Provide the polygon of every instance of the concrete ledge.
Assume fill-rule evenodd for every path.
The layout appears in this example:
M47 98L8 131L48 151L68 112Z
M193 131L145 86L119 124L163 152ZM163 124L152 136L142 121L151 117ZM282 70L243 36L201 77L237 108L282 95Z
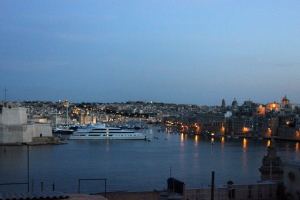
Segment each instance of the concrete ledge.
M32 138L32 143L60 143L60 139L57 137L36 137Z
M159 192L107 192L106 194L106 198L110 200L122 200L126 199L135 200L158 200L160 199L160 195Z
M18 142L16 143L0 143L0 146L22 146L23 144Z

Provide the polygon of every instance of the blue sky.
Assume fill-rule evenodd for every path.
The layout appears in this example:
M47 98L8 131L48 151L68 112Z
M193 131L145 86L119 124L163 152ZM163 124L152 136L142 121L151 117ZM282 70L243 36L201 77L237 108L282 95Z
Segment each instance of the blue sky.
M240 104L249 99L258 103L279 102L285 94L292 103L300 103L299 83L300 79L300 58L299 54L300 44L300 1L268 1L254 0L210 1L206 0L192 1L160 0L96 1L57 1L53 0L35 1L13 1L0 0L0 89L0 101L5 99L4 89L7 89L6 97L8 101L42 100L58 101L67 99L71 102L118 102L137 101L193 104L202 105L221 105L222 98L230 105L235 97Z

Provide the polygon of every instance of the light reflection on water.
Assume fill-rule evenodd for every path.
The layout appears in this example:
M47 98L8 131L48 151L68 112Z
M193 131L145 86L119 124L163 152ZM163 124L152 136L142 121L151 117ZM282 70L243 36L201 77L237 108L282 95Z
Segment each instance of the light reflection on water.
M40 191L40 182L44 182L45 190L51 190L53 182L57 190L67 192L77 192L78 179L85 178L107 178L107 191L151 191L155 189L159 190L167 187L167 180L170 175L170 168L172 168L172 176L186 183L188 188L205 187L211 182L211 172L215 170L215 184L224 184L230 179L239 184L253 183L261 178L258 169L261 165L263 156L267 155L267 148L269 141L265 140L261 141L241 138L237 139L221 137L209 137L178 134L170 134L149 129L153 137L158 135L159 139L153 138L151 142L145 141L67 141L68 145L50 146L30 146L30 180L34 180L34 191ZM6 153L0 150L0 183L15 182L27 182L27 146L20 147L6 147ZM299 162L299 144L294 142L276 141L277 153L283 161L291 160ZM83 184L83 193L98 192L105 186L88 182ZM26 191L28 186L15 186L21 190ZM0 186L0 191L7 191L7 187Z
M243 140L243 145L244 153L246 151L247 143L247 139L245 137Z
M199 137L198 135L195 135L195 146L197 146L198 145L198 141Z
M221 139L221 145L222 143L221 147L224 148L225 142L225 138L223 136Z

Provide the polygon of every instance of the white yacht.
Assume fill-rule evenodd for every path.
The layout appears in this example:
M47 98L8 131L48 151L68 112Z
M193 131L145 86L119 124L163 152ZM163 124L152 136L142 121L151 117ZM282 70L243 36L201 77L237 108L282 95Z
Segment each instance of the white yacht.
M71 135L70 135L69 139L74 140L82 139L103 140L113 140L117 139L122 140L147 140L147 135L140 133L135 132L132 130L124 130L119 128L113 127L107 127L103 124L98 123L94 124L90 123L87 127L78 129Z

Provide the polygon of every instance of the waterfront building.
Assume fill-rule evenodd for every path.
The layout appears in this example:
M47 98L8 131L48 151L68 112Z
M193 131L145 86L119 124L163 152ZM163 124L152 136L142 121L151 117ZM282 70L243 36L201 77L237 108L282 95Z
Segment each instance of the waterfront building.
M268 132L269 124L269 122L266 116L262 115L261 116L257 116L253 118L254 123L253 124L253 131L255 135L259 135L264 137L268 135L265 134Z
M278 136L279 119L279 116L278 115L271 112L272 113L267 113L266 116L268 125L267 130L267 135L268 137L273 136Z
M194 127L199 127L199 131L198 132L214 133L214 135L224 135L225 133L225 123L226 113L220 112L208 112L206 113L199 113L197 117L195 122Z
M138 118L147 119L152 122L170 122L177 125L184 126L186 133L197 133L207 131L212 132L216 134L245 135L245 136L258 135L270 137L271 136L276 136L296 139L300 139L300 121L298 105L289 103L291 102L285 95L279 103L273 102L265 105L252 102L250 99L245 101L239 106L235 97L231 104L226 106L224 98L220 106L200 106L185 104L159 103L151 102L146 103L141 101L136 102L116 103L71 103L67 100L68 108L64 106L65 101L59 101L54 103L46 101L30 101L7 103L5 107L18 107L19 104L27 108L26 113L28 117L27 122L38 123L49 123L53 126L57 123L58 125L73 124L81 123L86 124L91 121L96 122L113 122L125 123L130 118ZM232 116L224 116L226 112L230 112ZM56 108L59 113L56 118ZM4 107L3 100L0 104ZM141 115L139 110L144 110Z
M251 124L249 125L250 121L251 123L251 118L243 116L231 116L226 122L226 135L246 135L249 131Z

